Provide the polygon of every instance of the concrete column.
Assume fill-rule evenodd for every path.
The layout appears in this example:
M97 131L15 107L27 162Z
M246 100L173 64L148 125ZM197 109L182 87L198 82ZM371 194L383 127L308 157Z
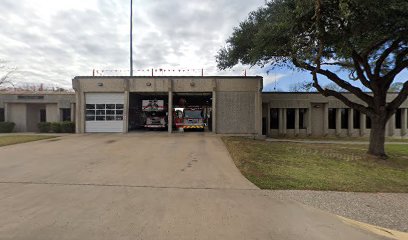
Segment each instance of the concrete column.
M299 134L299 108L295 108L295 136L298 136Z
M76 91L75 98L76 96L75 111L75 119L76 133L82 133L82 129L81 114L80 115L81 109L81 105L85 104L81 102L81 96L82 94L80 92Z
M5 122L8 122L9 120L8 108L8 106L9 108L8 103L4 103L4 118Z
M173 93L174 92L170 91L168 93L168 132L171 133L172 133L173 115Z
M86 105L85 98L85 93L83 92L81 93L80 94L80 101L79 112L76 113L79 114L80 129L80 133L85 133L85 109ZM78 107L77 108L78 110Z
M262 92L261 94L262 89L260 89L260 90L257 94L256 92L257 102L257 114L255 120L256 118L257 126L257 130L256 134L259 136L262 136Z
M328 104L326 103L323 108L324 108L323 126L323 132L324 136L327 136L329 132L329 118L328 120L329 115L329 111Z
M309 104L309 107L307 113L307 134L310 135L312 134L312 104Z
M401 111L401 134L403 137L407 135L408 131L407 132L408 124L408 109L406 108L402 108Z
M268 136L272 135L270 133L271 128L270 130L271 118L270 119L271 110L271 105L269 102L267 105L267 115L266 132L267 136Z
M217 92L214 90L213 89L212 96L212 131L213 133L217 133L216 118L217 113L216 115L217 110L216 106Z
M366 115L364 113L360 113L360 136L363 136L361 137L365 136L366 130Z
M284 127L283 122L284 122L283 115L283 110L284 109L280 108L278 110L278 115L279 123L278 125L279 129L278 131L279 135L282 135L284 131L283 130Z
M283 115L282 113L283 121L283 130L282 134L285 135L286 135L287 131L287 109L285 108L283 109L282 110Z
M124 104L123 121L123 133L127 133L128 131L129 113L129 91L125 91L124 94Z
M349 108L348 111L348 136L350 136L350 138L353 134L354 128L354 110L351 108Z
M391 116L388 122L388 127L389 133L388 131L388 136L394 136L395 132L395 120L396 116L395 114Z
M74 122L75 122L75 103L71 103L70 105L70 109L71 121Z
M341 123L342 125L341 116L341 110L342 109L338 108L336 110L336 135L340 135L341 133Z

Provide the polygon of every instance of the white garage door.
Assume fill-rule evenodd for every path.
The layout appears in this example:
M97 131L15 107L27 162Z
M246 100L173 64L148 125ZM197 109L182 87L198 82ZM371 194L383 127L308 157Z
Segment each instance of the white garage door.
M85 132L91 133L94 132L123 132L124 110L124 93L86 93L85 95L86 107Z

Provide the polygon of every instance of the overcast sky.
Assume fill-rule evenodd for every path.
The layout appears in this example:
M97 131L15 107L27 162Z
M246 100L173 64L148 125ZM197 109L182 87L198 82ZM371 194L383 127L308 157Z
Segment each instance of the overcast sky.
M92 70L124 70L118 73L106 72L102 74L128 75L129 66L129 28L130 0L0 0L1 15L0 42L0 60L6 60L9 67L16 67L17 71L13 76L13 80L18 83L43 83L49 85L57 85L70 88L72 77L79 75L92 75ZM264 90L288 90L290 86L297 82L311 79L310 74L297 72L287 69L278 69L266 74L266 69L237 66L232 71L218 72L216 68L215 56L235 27L248 16L249 12L255 10L264 4L266 0L153 0L134 0L134 67L136 75L148 75L147 68L174 70L187 69L198 69L194 73L181 72L181 75L200 75L203 67L206 75L243 75L243 69L247 69L248 75L260 75L264 77ZM158 72L157 75L168 74ZM407 73L401 77L408 77Z
M17 83L41 83L71 87L71 79L78 75L91 75L93 69L104 70L124 70L129 69L129 0L60 0L56 1L46 0L1 0L0 59L8 61L8 66L16 67L18 71L13 77ZM188 1L182 0L134 0L134 70L146 70L151 68L176 70L181 69L205 69L205 74L242 75L243 67L236 67L233 71L221 73L216 70L215 56L239 22L245 19L250 11L255 10L263 4L265 0L192 0ZM247 71L249 75L266 75L265 85L269 85L276 79L283 77L284 73L271 74L267 77L264 70L253 68ZM146 75L146 72L135 72L136 75ZM126 72L118 73L108 73L103 74L127 74ZM198 70L192 74L200 75Z

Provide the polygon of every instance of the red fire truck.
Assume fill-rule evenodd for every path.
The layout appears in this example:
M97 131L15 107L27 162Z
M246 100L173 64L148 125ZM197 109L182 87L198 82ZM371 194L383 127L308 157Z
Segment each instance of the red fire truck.
M204 130L205 126L203 109L200 107L188 107L183 109L183 115L182 128L187 129L197 129Z
M142 111L144 112L146 119L144 126L145 128L152 129L162 129L167 127L167 117L166 112L167 114L164 104L164 100L142 100Z

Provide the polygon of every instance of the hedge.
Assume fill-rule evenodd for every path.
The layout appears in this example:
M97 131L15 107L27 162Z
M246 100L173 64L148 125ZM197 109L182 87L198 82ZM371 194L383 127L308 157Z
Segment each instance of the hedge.
M47 122L41 122L37 124L38 128L41 133L49 133L51 129L51 123Z
M0 122L0 133L9 133L13 132L15 125L15 123L13 122Z
M75 122L65 121L63 122L44 122L38 123L38 128L41 133L51 133L49 132L56 133L74 133L75 131Z

